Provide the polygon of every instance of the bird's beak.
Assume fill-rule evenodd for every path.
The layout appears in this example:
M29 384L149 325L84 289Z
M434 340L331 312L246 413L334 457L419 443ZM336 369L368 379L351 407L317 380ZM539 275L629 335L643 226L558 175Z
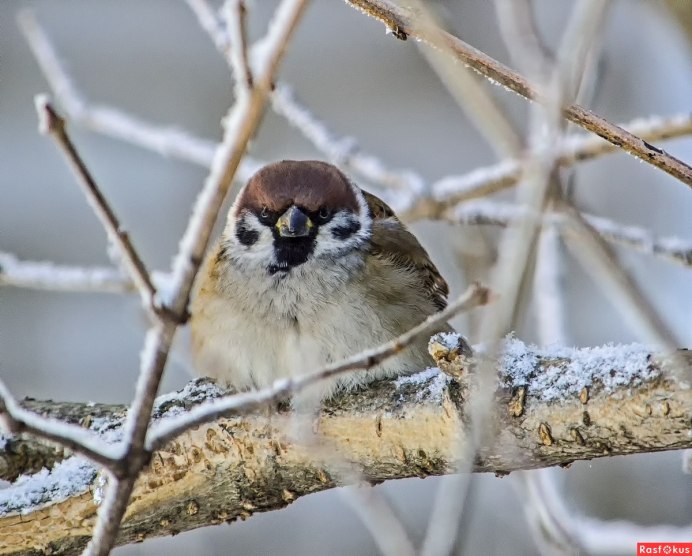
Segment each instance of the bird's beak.
M277 220L276 227L279 233L283 237L293 238L300 237L304 237L309 235L311 229L314 225L310 218L302 211L297 206L293 205Z

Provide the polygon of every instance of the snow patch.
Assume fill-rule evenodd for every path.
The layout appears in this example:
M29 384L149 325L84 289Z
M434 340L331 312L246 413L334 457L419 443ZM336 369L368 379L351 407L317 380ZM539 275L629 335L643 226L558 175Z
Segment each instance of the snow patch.
M199 403L208 400L217 399L229 393L208 379L200 378L187 383L183 389L178 392L174 392L157 397L153 411L154 418L157 419L164 417L170 417L185 412L185 407Z
M434 342L439 344L450 351L459 349L460 341L461 339L467 343L465 338L461 335L457 333L451 332L440 332L431 337L429 341L429 345Z
M421 387L417 393L416 397L416 401L423 401L442 402L444 393L450 378L436 367L432 367L417 373L400 377L395 380L395 386L398 388L409 386ZM453 345L456 347L456 341Z
M527 344L513 337L505 339L502 355L501 377L505 385L512 388L522 386L526 387L531 394L545 401L551 401L576 396L585 387L597 386L606 393L610 393L622 386L636 386L660 376L660 371L650 364L650 349L640 344L608 344L604 346L588 348L575 348L556 346L542 348ZM551 364L538 366L538 360L555 362Z
M80 457L71 457L55 465L51 471L44 469L35 474L21 476L16 481L6 488L0 490L0 517L16 511L24 515L45 504L51 504L88 491L97 473L96 467L86 460Z

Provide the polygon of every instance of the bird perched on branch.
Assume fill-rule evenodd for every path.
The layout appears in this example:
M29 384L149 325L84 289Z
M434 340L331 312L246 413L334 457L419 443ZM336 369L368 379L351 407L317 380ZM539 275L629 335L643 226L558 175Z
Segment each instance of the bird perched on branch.
M313 372L326 365L393 339L445 307L449 288L422 246L381 199L360 189L333 165L318 161L284 161L267 165L257 172L240 192L229 212L226 228L206 259L196 285L191 314L193 360L196 370L240 391L268 386L278 378ZM323 399L341 389L349 389L379 378L418 371L430 365L424 340L372 368L324 381L316 394Z

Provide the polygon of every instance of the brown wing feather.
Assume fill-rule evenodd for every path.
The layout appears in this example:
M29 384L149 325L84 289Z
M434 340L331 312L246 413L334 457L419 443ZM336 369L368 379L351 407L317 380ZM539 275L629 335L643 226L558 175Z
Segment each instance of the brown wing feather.
M419 274L426 291L437 309L441 310L446 307L449 290L446 282L430 259L427 253L412 233L407 230L390 207L383 201L370 193L363 191L373 222L373 230L371 242L371 251L373 255L385 258L400 266L414 271Z

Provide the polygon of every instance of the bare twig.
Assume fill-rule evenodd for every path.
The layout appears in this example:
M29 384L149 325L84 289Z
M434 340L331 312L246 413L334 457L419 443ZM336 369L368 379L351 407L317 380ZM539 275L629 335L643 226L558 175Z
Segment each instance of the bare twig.
M585 48L599 32L607 3L603 0L582 0L573 9L549 82L542 84L541 102L533 108L529 146L529 156L524 165L522 179L517 192L518 201L529 206L532 211L541 212L545 207L552 175L559 152L555 147L564 131L561 115L563 106L572 100L576 92L573 81L575 75L580 75L585 63ZM499 341L509 330L515 319L521 287L535 248L535 239L539 229L535 220L524 219L503 234L498 261L493 273L493 286L500 294L500 300L484 314L480 327L480 339L494 352ZM454 513L439 521L431 520L423 545L423 553L427 555L449 554L456 537L457 526L464 511L463 497L467 491L467 484L461 483L458 491L438 491L432 517L439 516L438 508L446 508ZM492 367L486 362L481 362L477 369L478 388L468 405L468 414L473 424L471 434L472 440L465 448L463 461L469 461L487 435L488 417L492 406L494 382ZM459 470L468 471L468 464ZM461 499L456 501L449 499L455 496Z
M106 135L153 151L165 157L174 157L206 167L210 167L218 143L197 137L176 128L155 125L108 106L89 104L78 91L60 61L48 37L31 12L26 10L21 13L19 20L21 28L55 96L72 122L94 132ZM236 176L241 181L246 181L263 163L246 156Z
M457 300L442 311L429 317L420 324L391 341L373 349L367 350L314 372L296 377L276 380L272 386L261 390L236 395L207 403L178 418L166 422L153 429L148 435L147 446L148 450L156 450L188 429L214 420L218 418L242 414L281 400L312 385L345 373L370 368L395 355L422 337L427 336L458 313L489 303L491 293L487 288L473 283Z
M561 268L562 248L558 231L555 225L548 224L543 226L540 234L538 250L538 257L534 279L534 290L536 308L538 335L542 345L567 345L567 335L564 328L566 322L564 308Z
M416 551L403 525L397 518L389 504L382 494L376 491L369 484L346 487L340 491L342 497L349 505L371 534L381 552L385 556L416 556Z
M688 186L692 188L692 167L685 163L577 104L567 104L562 111L562 115L570 121L596 134L642 160L669 174ZM455 57L491 80L529 99L538 99L541 95L534 85L518 74L482 52L465 43L453 35L442 32L442 37ZM368 15L384 23L387 28L395 30L395 34L405 36L409 35L425 42L430 42L414 16L406 9L399 6L388 0L346 0L346 2Z
M200 26L209 35L213 42L216 49L226 57L230 55L231 43L229 34L217 15L215 11L206 0L185 0L188 6L194 13Z
M223 11L225 17L231 48L227 55L232 65L235 78L240 91L248 91L252 86L253 80L248 58L247 31L247 14L245 0L226 0Z
M548 556L554 556L559 554L576 556L584 553L578 526L563 503L554 481L554 469L541 469L540 470L522 471L513 477L514 483L518 488L533 535L541 554Z
M572 254L581 262L582 266L609 295L609 297L619 311L627 317L625 321L632 325L635 331L648 341L661 346L669 353L675 353L675 336L668 326L661 318L656 310L646 299L639 288L629 275L619 266L613 254L590 225L583 219L577 210L564 203L562 207L570 221L570 225L562 228L562 235ZM688 373L682 363L671 366L671 372ZM682 376L681 379L689 380L689 377Z
M90 205L96 214L107 233L110 241L117 249L127 270L139 292L144 308L151 311L156 312L156 290L144 263L129 238L128 234L122 227L118 219L85 165L66 131L65 121L54 109L45 95L38 95L35 100L39 119L39 129L44 134L48 134L53 138L65 157Z
M514 186L521 175L521 162L517 160L505 160L495 165L477 169L461 176L447 176L434 183L431 188L436 204L427 207L429 212L422 216L439 216L440 212L450 205L496 193ZM685 113L663 118L659 116L638 119L619 125L647 141L655 141L684 136L692 133L692 114ZM565 138L561 145L557 163L564 168L576 163L619 151L618 147L597 137L583 134L575 134Z
M486 83L482 82L472 71L458 64L450 54L448 44L443 40L442 27L422 0L415 0L412 4L416 11L418 24L432 46L419 42L419 47L424 56L466 116L472 121L494 150L498 158L516 157L522 148L522 140L519 133L505 112L485 89Z
M519 488L524 512L535 541L541 553L547 556L562 554L569 556L580 554L583 550L569 511L565 508L556 485L553 470L545 469L533 472L521 471L514 479L514 485ZM543 218L537 249L537 259L534 270L532 289L535 310L536 326L540 343L544 346L568 346L567 334L565 330L565 301L561 275L562 245L557 224ZM553 187L552 195L553 199L561 198L560 183L555 183Z
M494 0L496 16L505 45L513 63L531 79L541 82L547 79L554 64L554 60L552 55L541 39L533 13L533 2L529 0Z
M657 543L664 539L666 543L688 543L692 535L692 526L678 527L667 525L642 525L626 521L604 521L583 517L576 517L575 523L580 535L586 553L594 556L601 555L617 556L627 552L639 542L646 542Z
M683 451L682 458L682 469L683 473L688 474L692 474L692 450L688 450Z
M384 187L397 189L401 193L417 194L425 190L425 182L419 174L409 170L393 170L388 168L376 157L362 151L354 138L338 135L331 131L325 123L314 115L307 107L298 100L292 87L278 80L271 95L272 106L275 112L283 117L333 163L361 176L373 184ZM238 61L228 49L226 33L206 0L186 0L195 14L201 26L209 35L218 50L224 57L231 68L235 67ZM407 206L410 201L402 201Z
M397 194L409 192L417 195L424 190L426 186L423 176L411 170L397 170L389 168L376 157L363 151L354 138L340 136L331 131L323 121L318 118L304 105L298 100L292 88L283 82L278 82L272 96L272 105L275 112L282 116L305 136L319 151L323 153L334 163L360 175L373 184L397 190Z

